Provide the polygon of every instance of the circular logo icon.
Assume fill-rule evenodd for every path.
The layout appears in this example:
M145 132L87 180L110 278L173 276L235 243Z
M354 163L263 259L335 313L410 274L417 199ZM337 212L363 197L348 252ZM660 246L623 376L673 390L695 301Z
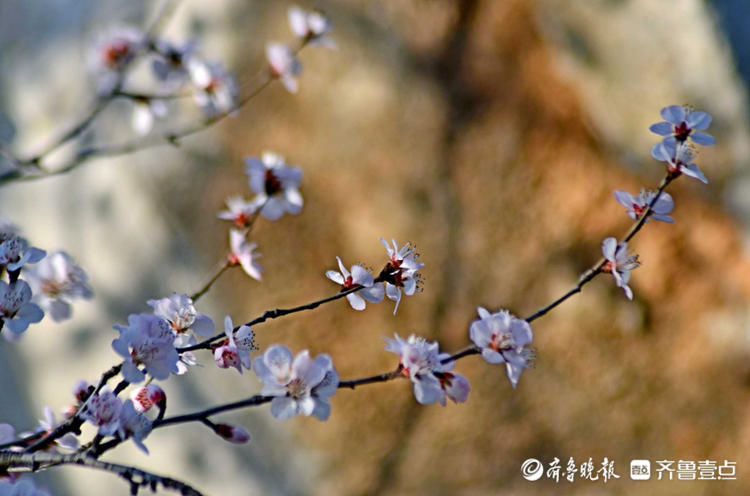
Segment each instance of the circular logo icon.
M542 463L538 460L533 458L529 458L522 463L521 468L521 473L524 478L529 481L535 481L539 480L542 476L544 472L544 468Z

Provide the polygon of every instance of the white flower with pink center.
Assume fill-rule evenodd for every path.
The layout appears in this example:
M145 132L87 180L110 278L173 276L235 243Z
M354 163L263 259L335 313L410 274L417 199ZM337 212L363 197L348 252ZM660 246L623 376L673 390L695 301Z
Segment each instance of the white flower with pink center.
M637 220L651 203L657 192L650 191L646 192L643 188L639 196L635 196L625 191L617 190L614 193L617 201L627 209L627 213L632 219ZM665 222L672 223L674 222L673 218L668 215L674 208L674 202L671 195L663 191L650 210L649 217ZM645 222L649 222L647 218Z
M246 233L233 229L230 232L230 252L228 256L228 261L230 265L241 265L245 273L258 281L262 280L262 274L263 270L256 260L261 255L255 252L258 243L246 241Z
M505 363L507 374L512 386L516 387L523 371L531 366L534 355L533 351L528 347L533 339L532 329L527 322L512 315L506 309L492 314L483 307L478 307L479 320L475 320L470 326L470 338L475 345L481 349L482 357L489 363L494 364Z
M617 286L623 289L628 299L633 300L633 293L628 284L630 277L630 271L640 266L638 259L638 255L627 255L627 242L618 243L614 237L608 237L602 243L602 252L606 260L606 262L602 268L602 272L609 273L613 275Z
M688 143L684 142L668 141L664 141L653 146L651 152L652 157L659 161L666 162L668 172L673 175L678 175L682 174L697 179L707 185L709 181L692 160L694 159L694 152Z
M650 126L650 130L656 134L666 137L664 142L685 142L688 138L697 144L702 145L712 145L716 143L715 139L711 135L699 131L707 129L712 121L712 117L706 112L694 110L684 106L672 105L661 109L661 116L665 120Z
M153 74L170 89L178 87L188 76L187 64L197 45L193 42L188 42L181 46L176 45L169 41L161 39L157 39L153 41L152 52L155 56L152 62L151 67Z
M329 19L319 11L306 11L296 6L293 6L288 9L288 16L290 27L295 36L301 40L304 44L319 45L333 49L337 48L336 43L326 35L333 29Z
M209 337L214 333L215 327L211 318L204 314L197 312L191 298L184 294L179 294L175 293L168 297L156 300L150 300L146 303L154 309L154 314L169 322L170 325L176 334L181 334L190 330L204 337Z
M101 436L110 436L115 434L120 427L120 414L122 407L122 402L113 392L105 388L88 400L88 402L82 413L83 419L91 423L98 428L98 434Z
M339 266L340 272L330 270L326 272L326 277L335 282L341 285L341 291L346 291L359 286L363 288L356 292L348 294L346 297L352 308L360 311L366 309L366 301L373 303L378 303L384 299L384 289L382 285L374 285L374 279L371 273L366 269L360 265L353 265L350 272L343 264L340 258L336 257Z
M51 407L45 406L43 409L43 414L44 418L39 420L39 423L42 431L48 434L52 432L58 425L55 414ZM80 444L76 436L71 433L69 433L55 440L55 445L70 451L79 449ZM45 451L56 451L53 446Z
M252 202L260 209L260 214L267 219L273 221L277 220L286 213L297 214L301 211L303 204L303 199L299 191L300 184L302 177L302 170L297 167L288 166L281 155L270 152L264 152L261 158L249 157L245 159L246 166L245 171L248 176L249 186L257 195Z
M5 267L8 272L15 272L19 270L26 264L36 263L42 260L46 255L45 251L29 245L27 240L18 236L12 235L4 239L0 238L0 268Z
M276 345L267 349L263 356L254 359L254 370L264 384L261 394L274 397L271 403L271 412L274 417L281 419L288 419L297 415L314 416L321 420L326 420L330 414L329 397L333 395L338 387L339 379L328 354L317 355L314 360L310 358L309 352L306 350L293 357L289 349L281 345Z
M131 439L139 449L141 449L144 453L149 454L148 450L143 441L151 432L153 424L146 416L138 412L132 401L128 399L122 405L120 412L117 432L119 437L124 440Z
M97 87L99 92L103 94L110 92L115 88L119 81L121 71L135 58L139 50L143 47L145 39L144 34L132 27L118 27L98 36L89 52L88 59L88 68L97 78Z
M195 88L194 98L201 109L209 116L233 111L237 102L238 94L237 86L234 80L220 63L210 62L191 57L188 61L187 65L190 78Z
M287 45L280 43L268 43L266 46L266 55L269 65L270 74L272 78L279 79L288 91L292 93L296 93L298 89L297 78L301 73L302 67L294 52Z
M255 202L250 202L246 201L240 196L231 196L226 199L226 202L228 209L218 213L217 217L221 219L231 221L239 229L245 229L249 227L250 223L259 207Z
M221 368L235 367L242 374L242 368L251 369L252 365L250 351L257 350L254 341L254 334L250 327L245 325L240 326L235 334L231 317L226 316L225 321L225 332L226 338L222 343L214 348L214 359L217 365Z
M14 282L10 283L0 280L0 328L6 328L16 335L23 333L31 323L36 323L42 320L44 313L39 306L31 302L32 294L31 290L28 284L23 280L18 279ZM13 336L5 336L10 338Z
M122 366L122 374L129 383L137 383L143 381L146 373L156 379L162 380L167 378L172 373L178 373L179 369L177 365L179 357L174 345L174 334L170 325L167 321L157 316L149 314L131 314L128 318L128 326L115 325L114 328L120 332L120 337L112 341L112 348L125 359ZM140 369L141 365L145 368L145 373Z
M438 342L429 343L423 338L412 335L405 341L396 334L394 340L387 339L386 350L400 355L400 368L402 375L411 379L416 400L421 404L427 405L437 402L444 406L446 405L446 397L457 403L466 401L470 390L470 384L464 376L451 372L456 361L449 361L450 354L439 352Z
M425 265L417 260L419 256L414 246L407 242L401 249L393 238L393 248L382 237L380 240L386 248L390 259L379 275L379 279L386 281L385 293L388 298L396 302L393 314L395 315L402 297L402 293L408 296L412 295L420 288L421 280L421 275L417 272Z
M91 299L94 293L88 283L88 275L75 261L70 255L63 251L54 251L37 264L27 269L24 273L33 292L34 301L57 322L70 318L71 314L71 303L77 299Z

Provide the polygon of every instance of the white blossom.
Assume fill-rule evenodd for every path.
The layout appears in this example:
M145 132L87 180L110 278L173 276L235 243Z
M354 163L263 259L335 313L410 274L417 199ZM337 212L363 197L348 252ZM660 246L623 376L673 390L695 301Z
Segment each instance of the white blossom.
M288 419L297 415L314 416L321 420L326 420L330 414L329 397L334 394L338 386L339 379L329 356L325 354L317 355L313 361L306 349L293 358L289 349L281 345L274 345L266 350L264 354L254 360L254 370L264 384L261 394L274 397L271 403L271 412L274 417L281 419Z
M396 314L402 295L402 293L408 296L412 295L419 289L421 281L421 276L417 271L423 267L425 263L417 262L418 256L415 248L408 242L401 249L393 238L393 248L384 239L380 237L380 240L386 248L389 256L389 261L381 272L379 278L386 281L385 293L388 298L396 302L393 314Z
M346 291L358 286L363 288L356 292L348 294L346 297L352 308L360 311L366 309L366 301L373 303L378 303L384 299L384 290L383 285L379 284L375 285L373 276L369 271L360 265L353 265L350 272L343 264L340 258L336 257L339 266L340 272L330 270L326 272L326 277L335 282L341 285L341 291Z
M297 77L301 74L302 66L295 54L287 45L280 43L270 43L266 45L266 55L269 65L271 77L279 79L288 91L295 94L298 90Z
M699 132L708 128L712 119L708 113L702 111L692 110L684 106L672 105L661 109L661 115L664 120L650 126L650 130L656 134L666 137L664 142L685 142L688 138L697 144L702 145L711 145L715 144L715 139L707 133Z
M25 331L31 323L36 323L42 320L44 313L40 307L36 304L31 302L32 292L28 284L23 280L18 279L14 282L10 283L0 280L0 322L6 328L16 335Z
M194 97L200 108L209 116L232 111L237 103L238 93L235 81L220 63L205 61L191 57L188 62L188 71L195 90Z
M657 144L652 147L651 154L654 159L665 162L670 173L677 175L682 174L697 179L707 185L708 181L704 174L698 169L697 165L691 162L694 158L694 152L688 143L672 141L664 141Z
M446 397L457 403L466 401L470 390L470 384L464 376L451 372L456 362L449 359L451 354L439 352L439 347L437 342L428 343L425 339L412 334L406 341L396 334L393 340L387 339L386 350L400 355L400 368L403 375L411 379L416 400L421 404L427 405L438 402L445 407Z
M225 321L225 332L226 338L222 343L214 348L214 359L217 365L221 368L235 367L242 374L242 367L248 369L252 368L252 364L250 356L250 351L258 349L254 342L254 334L250 327L245 325L240 326L236 333L233 330L233 324L230 316L226 316Z
M9 272L19 271L25 264L37 263L45 257L46 253L45 251L30 245L27 240L15 235L9 235L4 239L0 238L0 267L1 269L4 265Z
M302 178L302 170L297 167L288 166L280 155L270 152L264 152L261 158L249 157L245 159L246 166L245 171L248 176L249 187L258 195L253 201L260 210L260 214L267 219L273 221L277 220L286 213L293 214L299 214L303 205L303 199L298 189Z
M311 11L306 11L296 6L293 6L288 9L288 18L291 29L295 36L304 42L313 45L319 45L333 49L337 48L336 44L327 34L333 29L330 20L319 11L315 10Z
M146 303L154 309L154 314L169 322L170 325L176 334L181 334L191 330L201 336L206 337L210 336L215 332L215 327L211 318L204 314L197 312L193 304L193 300L185 294L174 293L169 297L163 298L156 300L148 300Z
M608 272L613 274L617 286L623 289L628 299L633 300L633 295L632 291L628 284L630 277L630 271L640 266L637 255L627 255L627 242L618 243L614 237L608 237L602 243L602 252L606 260L605 264L602 268L602 272Z
M527 322L512 315L506 309L492 314L483 307L478 307L479 319L474 321L470 326L470 338L475 345L481 349L482 357L489 363L494 364L505 363L507 374L512 386L515 388L524 369L529 368L535 355L528 346L533 338L532 330Z
M132 27L116 27L99 35L90 49L88 56L88 68L97 78L97 89L101 95L111 92L117 86L123 70L135 57L144 44L145 38L142 32Z
M128 399L122 405L119 418L117 433L122 440L131 439L137 447L147 454L149 454L147 447L143 444L143 440L150 434L153 426L152 422L144 415L138 412L132 401Z
M71 303L77 299L90 299L94 294L88 283L88 275L75 261L70 255L63 251L55 251L24 272L32 289L34 301L57 322L70 318L71 314Z
M232 221L238 229L244 229L248 228L253 217L260 206L256 202L250 201L245 201L240 195L227 197L226 202L228 209L218 213L217 217L224 220Z
M152 52L155 56L151 65L152 71L157 79L166 83L169 89L173 89L186 80L189 76L187 67L188 63L196 48L196 44L192 41L180 46L166 40L158 39L153 42L153 48Z
M105 388L88 400L88 402L82 413L82 418L92 423L93 425L98 427L98 434L101 436L110 436L115 434L120 428L120 414L122 407L122 402L113 392Z
M112 341L112 347L124 360L122 367L122 374L129 383L137 383L145 380L145 373L139 369L141 365L145 367L145 372L157 379L162 380L167 378L171 372L176 374L179 370L177 365L179 357L174 345L174 335L170 324L165 320L155 315L147 314L131 314L128 318L128 326L115 325L114 328L120 332L120 337Z
M247 275L259 281L262 280L262 274L263 270L256 260L261 254L255 253L257 243L253 242L249 243L245 237L245 233L231 228L230 233L230 252L228 256L228 260L231 265L240 264Z
M617 201L627 209L627 213L632 219L637 220L653 200L657 192L642 190L639 196L635 196L623 190L616 190L614 193ZM668 215L674 208L674 202L671 196L666 192L662 192L659 197L650 210L649 217L665 222L672 223L674 222L673 218ZM644 222L649 222L647 218Z

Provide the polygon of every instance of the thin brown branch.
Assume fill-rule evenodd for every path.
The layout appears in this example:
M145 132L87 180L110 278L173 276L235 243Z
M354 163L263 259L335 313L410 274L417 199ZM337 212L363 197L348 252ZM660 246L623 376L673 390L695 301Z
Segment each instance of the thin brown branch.
M355 287L342 291L332 296L306 304L286 309L280 308L265 311L262 315L245 323L234 327L233 332L238 331L241 326L253 326L265 322L266 320L278 318L286 315L316 308L323 304L337 300L362 289L362 286L355 286ZM202 349L210 349L212 344L220 340L225 336L224 331L214 336L194 345L176 349L180 353Z
M345 388L354 389L359 386L390 381L395 379L405 377L401 375L402 368L400 367L395 370L364 378L339 382L338 388Z
M584 286L598 275L602 270L607 261L602 257L591 267L584 272L580 277L576 285L551 303L541 308L524 319L529 323L544 315L565 301L572 296L580 292ZM652 209L666 188L677 176L667 173L662 180L655 195L641 215L624 236L621 242L627 242L633 238L641 229L652 212Z
M12 471L18 468L28 468L34 471L38 471L53 467L65 465L80 466L111 473L119 476L129 483L132 494L137 494L138 490L143 488L155 491L160 486L165 489L179 492L183 495L190 496L203 496L203 493L186 483L178 480L133 467L119 464L100 461L94 458L81 453L66 455L39 453L29 454L9 452L0 452L0 471Z
M89 108L78 121L71 125L58 136L54 138L38 152L27 159L20 161L21 165L34 165L39 166L44 158L59 147L77 137L90 126L96 118L120 92L121 87L131 65L135 59L125 60L119 73L116 83L108 93L99 96L90 104ZM174 9L168 9L170 1L165 1L159 9L145 36L148 40L160 29Z
M64 422L60 424L48 434L43 437L39 440L25 449L23 453L34 453L49 446L56 440L69 433L79 434L82 423L81 414L93 397L114 377L121 371L121 364L114 366L102 374L97 386L84 402L81 403L74 414Z
M194 303L200 298L206 293L207 293L212 286L219 278L230 266L229 262L225 261L218 270L204 286L199 290L190 296Z

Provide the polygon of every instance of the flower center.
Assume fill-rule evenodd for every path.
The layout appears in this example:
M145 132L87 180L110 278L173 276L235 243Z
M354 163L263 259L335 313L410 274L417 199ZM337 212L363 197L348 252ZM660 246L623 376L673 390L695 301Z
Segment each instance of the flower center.
M107 46L104 51L103 57L105 65L111 69L116 69L126 57L130 56L130 46L128 42L121 40L116 40Z
M264 188L267 195L271 196L276 194L280 192L282 188L281 182L271 169L266 170Z
M682 121L679 126L675 126L674 129L675 138L679 141L685 141L691 133L691 129L687 125L685 121Z
M287 389L291 397L296 399L304 396L307 390L307 386L303 380L299 378L295 378L287 385Z

